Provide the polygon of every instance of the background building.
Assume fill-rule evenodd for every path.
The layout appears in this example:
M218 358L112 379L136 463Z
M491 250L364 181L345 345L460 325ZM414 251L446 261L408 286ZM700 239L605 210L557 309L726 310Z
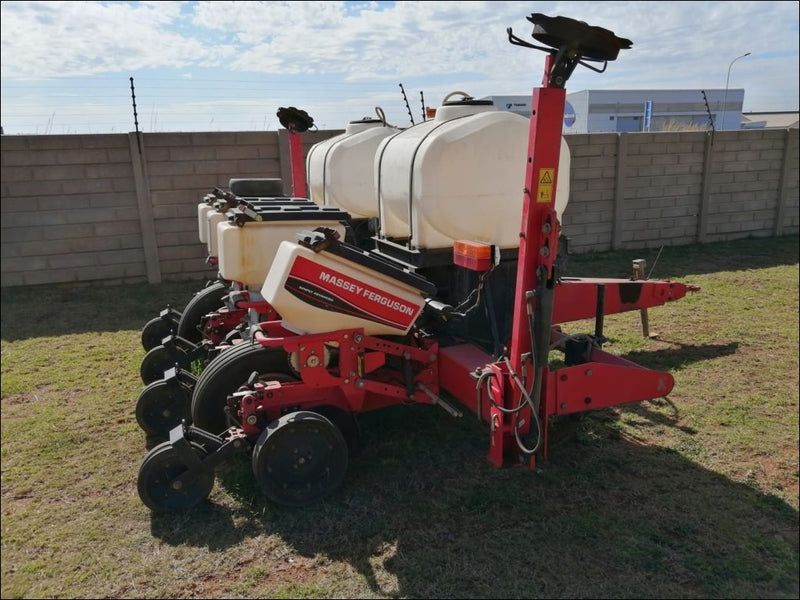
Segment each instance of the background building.
M799 112L763 112L761 113L743 113L742 118L742 129L777 128L792 128L797 129L799 125Z
M714 89L710 90L586 90L567 94L564 119L564 134L581 134L607 132L630 132L684 130L709 130L712 123L716 131L746 128L797 127L797 113L755 113L743 118L742 111L745 89ZM488 97L500 110L507 110L526 116L530 113L530 96L510 95L494 95Z

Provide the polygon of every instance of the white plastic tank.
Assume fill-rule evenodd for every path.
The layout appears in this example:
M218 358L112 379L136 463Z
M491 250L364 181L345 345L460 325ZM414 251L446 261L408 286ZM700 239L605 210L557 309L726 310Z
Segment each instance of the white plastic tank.
M344 328L363 328L366 335L403 335L408 332L424 305L424 297L418 289L389 276L331 253L323 252L317 253L292 241L285 241L280 244L261 291L263 298L272 305L281 316L285 327L298 333L321 333Z
M494 108L438 122L444 107L438 109L432 125L413 127L389 139L376 155L381 205L381 235L390 238L411 238L408 243L411 248L431 249L452 247L454 240L465 239L498 245L501 249L518 247L528 147L530 119ZM568 199L570 160L568 146L562 137L556 197L556 212L564 211Z
M217 224L218 256L218 267L220 275L226 280L240 282L247 288L260 289L263 285L268 272L280 245L284 241L294 241L298 232L309 228L312 222L308 219L248 222L240 226L228 221ZM339 219L326 219L325 215L319 215L313 222L313 227L323 226L337 231L342 240L345 236L345 228Z
M398 132L398 128L386 124L385 119L365 119L348 123L344 133L314 145L309 151L306 160L309 196L311 200L321 206L331 206L347 210L353 218L376 217L378 212L374 181L373 162L376 149L383 139Z
M218 225L229 220L230 209L226 208L225 212L221 212L215 207L211 205L210 210L205 211L198 205L198 218L203 220L200 224L200 230L205 233L200 238L206 243L209 256L218 257L219 253ZM252 199L248 204L258 213L261 206L266 210L265 215L270 215L269 211L278 209L281 205L292 211L294 206L297 210L300 206L319 208L310 203L309 199L297 197L273 197L261 199Z
M218 248L217 229L218 224L223 223L227 221L227 214L214 209L206 214L206 243L208 252L208 256L217 257L219 252Z
M210 203L204 202L200 202L197 207L198 222L199 238L201 243L206 244L208 243L208 223L207 219L209 214L215 209Z
M410 173L414 163L414 158L417 150L426 139L438 131L447 123L453 120L460 120L479 113L497 111L492 102L487 100L476 100L461 92L453 92L445 98L442 105L436 111L434 118L415 125L395 135L383 140L376 152L373 166L376 190L379 205L380 237L392 239L406 239L409 235L409 195ZM454 95L461 95L462 99L451 101L447 99Z

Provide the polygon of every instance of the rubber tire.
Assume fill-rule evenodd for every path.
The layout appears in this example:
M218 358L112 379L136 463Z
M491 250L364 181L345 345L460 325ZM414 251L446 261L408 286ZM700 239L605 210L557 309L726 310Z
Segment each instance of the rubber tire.
M177 333L177 323L171 320L163 318L159 316L148 321L142 329L141 336L142 347L147 351L151 350L155 346L161 345L165 337L172 336Z
M148 351L143 358L140 367L140 376L144 384L148 385L152 383L163 379L165 372L169 369L175 367L177 362L179 367L186 370L190 370L191 362L187 354L183 350L176 348L172 351L166 349L163 345L159 345Z
M284 197L284 185L282 180L278 178L267 178L245 179L233 178L229 180L229 189L235 196L246 198L259 198Z
M184 309L177 327L177 335L194 344L201 342L204 334L199 329L202 319L206 314L216 311L224 306L224 298L230 291L229 285L220 282L216 282L195 294Z
M266 496L275 503L291 507L307 506L328 496L342 484L346 474L349 454L348 445L338 427L321 414L311 411L299 411L283 415L262 432L254 447L252 458L252 466L255 477ZM301 432L300 436L293 436L292 430Z
M224 350L206 365L193 390L191 406L192 424L196 427L215 434L220 434L228 428L227 418L225 412L228 397L245 384L254 371L258 371L261 375L278 374L296 380L290 369L285 351L277 347L266 347L250 341L245 341Z
M172 488L169 482L174 478L187 470L185 466L178 458L178 454L168 441L154 447L146 456L140 466L137 481L137 490L140 498L147 507L156 512L184 512L208 497L214 485L215 475L213 471L202 470L193 482L179 491ZM201 459L206 457L208 453L205 448L193 442L190 442L192 449Z
M169 432L186 418L187 423L190 418L190 400L187 392L178 382L161 379L148 384L141 392L137 400L135 411L136 420L139 426L151 440L158 439L165 442L169 437Z

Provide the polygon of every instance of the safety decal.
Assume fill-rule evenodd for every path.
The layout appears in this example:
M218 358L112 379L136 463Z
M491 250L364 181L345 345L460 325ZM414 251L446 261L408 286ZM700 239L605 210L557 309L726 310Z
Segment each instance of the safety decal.
M548 203L553 201L553 193L554 175L555 169L551 168L540 169L540 175L538 180L537 197L537 203Z

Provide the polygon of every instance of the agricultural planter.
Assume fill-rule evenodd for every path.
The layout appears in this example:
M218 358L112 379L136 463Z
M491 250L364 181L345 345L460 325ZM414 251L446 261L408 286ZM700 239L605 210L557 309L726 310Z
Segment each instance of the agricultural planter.
M252 325L246 339L215 357L193 384L189 419L183 404L180 424L169 430L169 439L150 450L139 468L138 489L142 501L153 510L185 510L206 498L213 487L215 467L238 452L250 453L254 476L269 499L283 505L302 506L330 495L343 483L351 450L359 444L358 414L406 403L437 405L456 418L470 411L489 427L488 459L496 466L523 465L532 468L548 457L548 430L552 418L668 395L675 384L671 373L647 369L603 350L603 316L658 306L679 299L698 288L676 282L629 279L574 278L565 276L566 251L556 207L566 82L578 64L600 72L632 43L604 29L571 19L530 14L535 45L508 34L510 43L546 52L543 85L533 90L520 224L517 249L511 259L494 244L466 239L454 241L449 268L426 263L424 255L409 245L405 256L419 257L417 267L379 250L367 251L343 241L336 231L324 227L298 233L295 241L282 241L260 292L282 318ZM568 335L560 324L594 318L596 328L592 334ZM551 350L561 352L561 361L550 361Z

